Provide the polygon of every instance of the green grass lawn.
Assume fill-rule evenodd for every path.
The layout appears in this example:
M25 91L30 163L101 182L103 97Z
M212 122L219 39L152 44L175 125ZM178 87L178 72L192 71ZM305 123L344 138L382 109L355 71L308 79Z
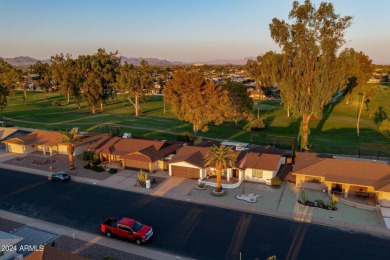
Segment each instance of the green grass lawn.
M149 97L141 106L142 116L134 117L134 107L119 95L114 101L109 100L105 106L103 111L92 114L86 103L81 103L81 109L72 101L68 105L63 95L56 93L28 92L27 102L22 101L22 92L16 92L8 98L8 106L1 112L2 116L13 118L6 124L40 129L59 130L68 130L74 127L80 127L82 131L110 132L109 125L113 124L120 125L120 133L129 132L134 136L140 136L158 139L175 139L177 132L192 132L192 124L179 120L168 108L164 114L162 97L158 96ZM325 108L322 118L311 119L309 141L313 151L328 153L379 156L390 156L390 137L386 134L380 133L378 129L378 123L390 116L390 87L377 84L373 86L376 94L370 101L369 106L365 106L362 113L360 127L360 137L356 137L356 123L358 107L358 100L354 100L347 106L343 100L329 105ZM259 112L267 128L259 132L244 131L242 128L246 122L239 122L237 127L233 122L226 122L220 126L209 125L209 132L199 134L205 137L227 139L264 145L275 144L283 148L291 148L291 140L297 138L300 124L300 120L293 116L289 117L279 101L256 101L254 107L255 116ZM60 101L62 105L58 107L51 105L54 100Z

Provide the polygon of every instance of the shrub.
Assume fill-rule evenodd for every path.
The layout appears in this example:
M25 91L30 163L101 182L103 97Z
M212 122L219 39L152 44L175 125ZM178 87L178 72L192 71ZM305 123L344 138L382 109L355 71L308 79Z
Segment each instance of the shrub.
M90 164L88 163L84 165L85 170L86 169L90 169Z
M115 258L111 256L105 256L101 259L104 260L114 260Z
M259 131L265 128L265 124L264 123L260 118L257 118L252 120L242 128L245 130L250 131Z
M304 205L307 201L307 195L304 189L302 189L300 196L301 194L301 201Z
M280 186L281 185L281 181L279 177L275 177L271 179L271 185L274 186Z
M94 171L99 172L103 172L104 170L102 166L100 165L95 165L93 169Z
M82 160L87 161L92 161L93 159L93 157L95 153L94 151L83 151L82 154Z
M110 174L114 174L117 173L117 169L115 168L110 168L109 171Z
M204 182L199 182L198 184L198 188L205 188L206 186Z
M148 180L148 173L143 171L144 170L140 170L139 174L138 172L138 176L137 180L138 186L145 187L146 187L146 180Z
M100 154L94 153L92 157L92 163L95 164L100 164L101 162L99 155Z
M324 206L324 202L321 200L315 200L315 205L321 208Z
M177 141L192 142L195 140L195 137L193 133L187 132L183 132L178 135L177 135L176 139Z
M338 200L337 195L336 197L333 193L332 195L332 198L330 199L328 205L329 203L329 207L332 209L335 209L337 202L338 204Z
M57 100L53 101L52 104L51 102L52 106L56 107L61 106L61 102Z

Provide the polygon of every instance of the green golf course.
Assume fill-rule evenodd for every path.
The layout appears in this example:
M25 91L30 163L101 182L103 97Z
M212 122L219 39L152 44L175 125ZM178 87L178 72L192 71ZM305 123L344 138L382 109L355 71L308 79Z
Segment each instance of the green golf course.
M98 109L96 114L92 114L86 103L81 103L80 109L72 100L68 105L64 96L56 92L45 93L37 91L28 91L26 101L23 100L23 91L16 91L8 97L8 106L1 112L5 126L15 126L39 129L67 131L74 127L78 127L83 131L103 132L110 133L115 128L119 130L121 134L127 132L135 136L157 139L175 139L177 134L184 132L192 132L192 125L187 122L181 121L172 113L167 105L165 114L162 96L151 96L141 105L142 115L138 117L134 116L134 107L119 94L116 99L107 101L102 112ZM322 118L312 118L310 122L310 134L309 141L311 150L316 152L359 156L382 157L390 157L390 138L389 133L379 132L379 123L390 116L390 86L378 84L373 86L376 95L370 99L370 103L364 105L360 123L360 137L356 133L356 126L359 102L358 97L347 105L341 97L334 102L325 107ZM234 122L226 122L219 126L210 125L208 132L198 134L206 139L211 138L226 139L263 145L274 145L286 149L291 149L292 140L296 139L299 131L300 120L291 115L289 118L280 101L255 101L253 112L257 116L257 112L267 127L260 131L243 131L243 126L248 122L242 121L236 126ZM53 101L58 101L62 104L58 106L53 105Z

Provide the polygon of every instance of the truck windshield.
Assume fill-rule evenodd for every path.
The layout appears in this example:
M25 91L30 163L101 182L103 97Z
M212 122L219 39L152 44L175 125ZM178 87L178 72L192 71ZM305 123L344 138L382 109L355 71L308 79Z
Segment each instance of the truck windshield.
M132 230L136 232L140 229L141 229L142 225L140 222L136 221L131 228L132 228Z

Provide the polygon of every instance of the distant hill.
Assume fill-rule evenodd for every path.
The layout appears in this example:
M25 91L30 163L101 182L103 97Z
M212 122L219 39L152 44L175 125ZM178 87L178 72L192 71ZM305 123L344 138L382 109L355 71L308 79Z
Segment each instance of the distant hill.
M128 57L121 56L121 63L123 64L126 62L130 64L139 65L142 60L148 61L149 65L156 66L162 66L179 65L183 65L187 63L185 63L177 61L173 61L173 62L163 59L165 60L161 60L156 58L150 58L132 57L128 58Z
M203 62L199 62L209 65L224 65L228 64L235 65L245 65L249 59L255 60L257 58L253 57L244 57L246 58L238 59L222 59L212 60Z
M5 61L10 64L14 66L29 66L34 64L39 61L39 60L32 58L28 56L18 56L20 57L8 58L4 58L4 62Z
M256 59L253 57L249 57L241 59L223 59L213 60L202 62L203 61L197 62L190 62L170 61L163 59L152 58L132 57L128 57L120 56L122 65L126 62L130 64L139 65L142 60L146 60L150 65L157 66L185 65L193 64L197 63L201 63L209 65L223 65L227 64L238 65L242 65L246 64L248 59ZM40 60L27 56L19 56L12 58L4 58L5 61L14 66L29 66L39 61L50 64L51 63L51 59Z

